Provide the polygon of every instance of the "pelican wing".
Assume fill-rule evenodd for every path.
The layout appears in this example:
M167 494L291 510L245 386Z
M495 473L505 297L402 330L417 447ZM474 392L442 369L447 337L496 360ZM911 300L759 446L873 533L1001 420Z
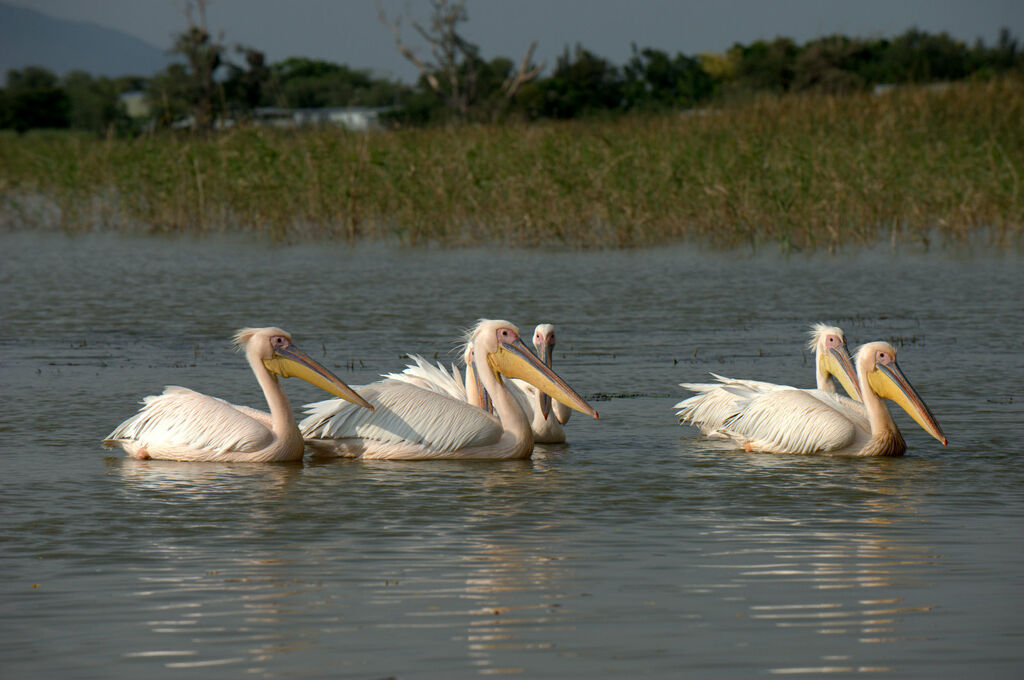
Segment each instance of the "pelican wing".
M860 423L840 400L830 393L818 390L779 389L767 392L741 403L739 413L728 418L721 427L722 432L755 450L782 453L808 453L836 451L851 445L866 422Z
M706 384L684 383L682 387L698 393L694 396L688 398L675 404L676 414L680 423L689 422L697 426L706 434L718 428L730 417L738 413L738 400L736 395L723 389L721 385L715 384Z
M788 390L795 389L789 386L760 381L734 379L710 373L719 382L713 383L681 383L680 386L698 394L674 404L679 422L689 422L699 427L704 434L712 433L719 428L730 418L737 415L741 410L743 405L760 395L779 390Z
M720 383L727 386L738 388L742 388L751 392L760 393L770 392L781 389L795 389L788 385L779 384L763 381L729 378L712 372L711 375Z
M436 367L419 355L410 355L409 358L416 363L407 365L403 372L386 374L382 377L386 380L404 382L436 393L445 395L461 401L467 401L465 385L459 369L453 364L450 372L438 363Z
M180 447L217 453L229 451L255 451L269 446L273 440L273 433L261 419L249 414L255 411L246 407L237 407L221 399L202 394L183 387L168 386L161 395L146 397L139 412L118 426L102 443L108 447L127 441L138 442L147 446Z
M445 452L494 443L502 437L503 429L497 418L482 410L463 401L402 381L389 379L356 389L376 408L372 412L338 399L327 400L304 405L307 416L299 425L305 439L363 439L398 445L410 444L421 445L434 451Z

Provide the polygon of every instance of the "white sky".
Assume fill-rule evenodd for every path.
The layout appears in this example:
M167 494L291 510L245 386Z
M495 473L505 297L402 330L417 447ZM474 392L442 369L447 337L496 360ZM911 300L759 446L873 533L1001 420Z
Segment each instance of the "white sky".
M464 34L479 45L484 58L503 56L518 60L532 40L540 42L534 59L552 65L565 47L580 45L620 66L630 57L630 44L692 55L702 52L722 52L734 44L786 35L801 43L819 36L835 33L864 37L889 37L915 26L929 32L945 32L970 44L980 37L991 46L1003 25L1024 41L1024 0L467 0L469 19ZM391 15L407 11L423 20L430 5L424 0L211 0L207 15L208 27L232 45L240 43L262 50L271 62L295 55L323 59L383 76L413 81L416 71L396 53L390 31L378 19L379 5ZM86 21L129 33L164 49L184 26L183 0L3 0L64 19ZM405 41L423 56L428 56L405 22Z

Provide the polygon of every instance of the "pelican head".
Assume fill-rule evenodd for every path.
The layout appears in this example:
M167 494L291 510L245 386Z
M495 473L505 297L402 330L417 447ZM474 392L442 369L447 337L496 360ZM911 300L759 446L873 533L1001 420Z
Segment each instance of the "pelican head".
M487 365L495 375L521 379L533 385L542 392L573 409L597 418L598 414L589 404L522 342L518 328L509 322L500 320L481 320L476 326L469 337L475 352L482 352L486 357Z
M275 379L278 375L283 378L298 377L342 399L373 410L373 406L332 373L295 346L289 333L276 327L244 328L237 331L234 337L234 343L237 348L244 350L251 363L255 366L261 363Z
M548 368L552 368L552 357L554 348L556 344L555 328L553 324L539 324L534 331L533 343L537 356ZM543 394L541 398L541 412L544 418L547 419L551 409L551 399L547 394Z
M855 359L857 367L870 389L878 396L892 400L898 404L927 432L945 446L948 442L939 425L930 411L897 364L897 351L890 343L878 341L866 344L858 349Z
M863 401L859 383L847 345L844 333L840 328L819 323L811 326L808 348L816 354L816 372L819 377L818 389L822 389L829 376L834 377L844 389L850 397L858 401Z

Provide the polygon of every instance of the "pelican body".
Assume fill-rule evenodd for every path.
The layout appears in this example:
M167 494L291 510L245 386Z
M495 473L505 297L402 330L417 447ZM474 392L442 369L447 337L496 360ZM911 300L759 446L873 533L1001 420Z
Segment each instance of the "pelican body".
M872 342L859 348L854 359L863 408L833 393L817 390L782 389L769 392L750 392L741 400L739 412L726 420L718 430L721 435L748 451L863 456L900 456L906 451L906 444L882 399L889 399L897 403L927 432L945 446L948 442L938 423L896 362L896 349L887 342Z
M389 378L359 389L377 407L373 413L361 412L338 400L329 400L306 405L307 416L299 426L307 443L317 453L367 459L507 459L528 458L532 453L534 441L529 422L503 380L519 377L569 407L597 418L597 413L567 384L524 345L515 326L506 321L483 320L469 333L465 357L469 358L467 386L478 379L493 405L494 414L475 404L405 380ZM483 395L471 396L479 403Z
M298 377L358 406L372 411L373 407L342 381L295 346L290 335L279 328L241 328L234 337L236 347L244 350L249 364L262 389L269 407L269 413L238 405L182 387L168 386L161 395L145 397L138 413L115 428L102 443L107 447L121 446L129 455L142 459L146 458L188 461L249 462L287 461L301 459L304 452L304 444L293 413L277 377Z
M682 383L681 386L699 394L675 404L679 423L688 422L700 428L703 434L712 438L720 438L719 429L726 421L739 413L742 404L747 403L752 396L797 389L791 386L759 381L728 378L712 373L718 383ZM816 390L803 390L813 394L820 391L824 395L837 395L833 379L840 384L852 399L838 398L845 408L863 413L863 408L856 403L861 397L857 376L849 352L844 333L840 328L815 323L811 328L808 349L814 352L815 364Z

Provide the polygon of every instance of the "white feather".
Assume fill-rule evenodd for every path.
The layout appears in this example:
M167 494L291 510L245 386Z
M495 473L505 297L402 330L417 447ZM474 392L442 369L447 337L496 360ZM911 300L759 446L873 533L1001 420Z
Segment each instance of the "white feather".
M458 367L453 364L449 373L439 362L436 367L419 355L408 356L415 363L409 365L400 373L391 373L381 376L386 380L403 382L462 401L467 401L465 385Z
M870 426L861 408L859 413L844 402L857 403L833 393L820 390L804 390L783 388L760 393L738 403L739 412L728 418L718 429L719 433L752 450L782 453L828 453L848 448L859 442L865 443L870 437Z
M503 429L497 418L475 406L430 389L417 386L401 380L388 379L355 389L376 407L374 411L348 408L351 404L338 398L305 405L306 416L299 425L304 438L315 450L342 455L351 455L352 443L344 440L371 440L380 445L391 445L386 455L376 455L372 457L399 457L399 451L433 453L435 458L470 447L492 445L502 438Z
M190 460L215 460L228 452L254 452L269 446L275 437L269 427L269 415L261 413L262 419L253 418L254 409L235 406L221 399L176 386L168 386L161 395L145 397L138 413L121 424L103 440L103 444L108 447L119 445L146 449L151 457L162 457L153 453L165 450L169 451L186 449L195 451Z

